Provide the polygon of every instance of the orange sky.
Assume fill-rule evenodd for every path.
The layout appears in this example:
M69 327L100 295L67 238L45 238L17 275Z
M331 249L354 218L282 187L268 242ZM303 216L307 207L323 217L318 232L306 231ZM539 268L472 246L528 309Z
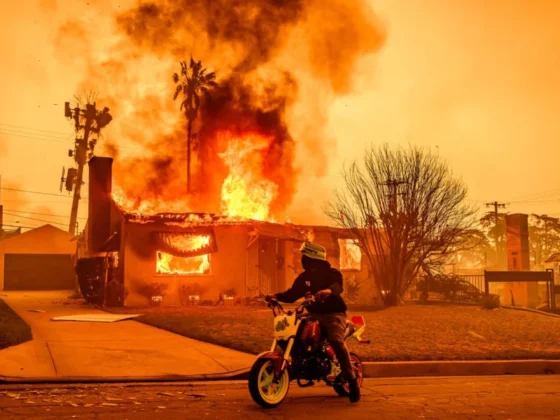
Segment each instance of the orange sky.
M560 53L557 46L560 40L560 3L555 1L473 0L372 0L374 9L387 25L387 42L378 55L363 60L355 71L355 93L337 100L329 111L328 132L337 145L326 178L305 180L292 209L293 214L310 206L323 207L316 197L328 198L329 191L341 184L339 174L343 163L359 157L366 145L374 141L405 145L409 143L436 148L468 185L470 199L480 203L496 200L512 203L508 211L560 215L560 184L555 173L560 151ZM23 0L19 2L3 2L0 6L0 52L2 59L0 118L0 173L3 187L16 186L23 189L57 194L61 169L73 162L66 156L73 130L63 115L63 104L75 94L82 70L54 51L53 39L60 24L75 13L85 14L108 7L95 0ZM71 202L69 198L31 194L17 194L2 189L1 201L7 209L68 216ZM42 222L15 216L6 216L4 222L35 226ZM29 217L66 224L67 218L25 214ZM80 43L67 40L75 54L80 54ZM131 0L103 3L125 8ZM82 205L80 217L86 217L86 207Z

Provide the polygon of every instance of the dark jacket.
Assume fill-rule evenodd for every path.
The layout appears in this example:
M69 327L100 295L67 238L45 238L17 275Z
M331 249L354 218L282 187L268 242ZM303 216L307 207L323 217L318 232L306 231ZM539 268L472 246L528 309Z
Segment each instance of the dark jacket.
M336 269L331 267L329 263L327 262L314 269L305 271L296 278L291 288L284 292L276 295L277 299L282 302L292 303L305 296L308 291L314 295L321 290L328 289L332 289L332 294L327 297L323 302L316 302L307 308L310 313L322 314L329 313L345 313L347 309L346 305L342 297L340 296L343 291L343 278L341 273Z

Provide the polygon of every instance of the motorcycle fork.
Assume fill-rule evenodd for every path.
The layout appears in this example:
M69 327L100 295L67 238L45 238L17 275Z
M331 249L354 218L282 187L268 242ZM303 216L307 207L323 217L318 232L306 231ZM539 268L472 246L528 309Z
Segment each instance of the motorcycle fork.
M290 359L290 355L295 341L295 337L291 337L290 339L289 337L288 343L285 350L283 354L283 360L280 371L276 374L276 379L280 380L281 374L285 369L286 369ZM273 352L276 345L276 340L274 340L273 343Z

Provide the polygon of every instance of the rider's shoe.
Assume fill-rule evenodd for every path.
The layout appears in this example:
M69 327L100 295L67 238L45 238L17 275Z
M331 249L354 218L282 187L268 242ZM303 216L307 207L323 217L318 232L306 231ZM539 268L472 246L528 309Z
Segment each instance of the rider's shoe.
M356 379L354 379L349 382L349 399L351 403L357 403L360 399L361 395L359 386Z

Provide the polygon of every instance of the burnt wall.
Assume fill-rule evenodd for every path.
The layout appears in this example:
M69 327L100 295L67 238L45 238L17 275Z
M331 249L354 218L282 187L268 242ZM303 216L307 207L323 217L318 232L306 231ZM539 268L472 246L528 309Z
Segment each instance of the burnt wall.
M129 306L144 306L150 303L140 292L143 285L154 282L166 284L168 288L162 305L176 306L180 305L179 288L183 285L198 283L203 290L201 299L210 299L217 302L219 292L225 288L235 288L238 296L246 296L246 267L256 262L247 262L248 255L246 251L249 230L247 226L216 226L214 231L218 252L210 254L210 273L184 276L160 274L156 272L157 249L153 239L152 232L157 231L187 232L179 228L157 228L148 224L134 224L130 223L124 225L124 267L125 285L128 289L129 294L125 304Z

